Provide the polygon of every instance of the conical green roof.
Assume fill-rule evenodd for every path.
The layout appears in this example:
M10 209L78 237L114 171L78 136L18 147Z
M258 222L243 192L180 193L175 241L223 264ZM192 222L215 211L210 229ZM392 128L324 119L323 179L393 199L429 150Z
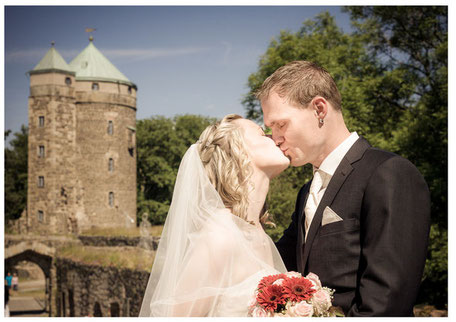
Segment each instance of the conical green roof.
M53 43L52 46L45 55L42 59L35 67L32 71L28 72L31 74L58 71L75 74L72 69L65 61L58 51L55 48Z
M127 77L118 70L95 46L91 40L88 46L75 58L69 64L70 68L76 72L76 80L103 81L119 83L118 82L136 87L136 85L129 81Z

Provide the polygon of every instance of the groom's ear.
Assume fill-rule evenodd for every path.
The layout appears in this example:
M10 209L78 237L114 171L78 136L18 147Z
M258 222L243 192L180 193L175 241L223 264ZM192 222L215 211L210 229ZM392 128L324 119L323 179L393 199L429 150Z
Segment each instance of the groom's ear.
M320 119L324 119L325 118L328 111L329 106L328 101L324 98L320 96L317 96L312 99L310 106L314 111L316 118Z

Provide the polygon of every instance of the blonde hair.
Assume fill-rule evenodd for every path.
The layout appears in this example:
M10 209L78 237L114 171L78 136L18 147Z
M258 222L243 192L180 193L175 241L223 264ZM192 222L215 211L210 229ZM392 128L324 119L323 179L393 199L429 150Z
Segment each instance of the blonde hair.
M293 61L283 66L278 69L264 81L260 89L255 94L258 100L262 101L267 98L272 90L276 91L281 97L286 97L292 102L305 108L315 96L321 96L331 103L335 110L341 111L341 95L334 80L326 69L308 61Z
M200 157L210 181L218 192L225 206L230 209L233 214L247 221L247 213L249 205L248 197L253 185L249 180L253 172L253 168L244 143L242 128L232 121L244 118L236 114L229 114L219 121L207 127L200 136L198 150ZM260 218L260 222L264 224L269 222L267 221L268 213L264 210Z

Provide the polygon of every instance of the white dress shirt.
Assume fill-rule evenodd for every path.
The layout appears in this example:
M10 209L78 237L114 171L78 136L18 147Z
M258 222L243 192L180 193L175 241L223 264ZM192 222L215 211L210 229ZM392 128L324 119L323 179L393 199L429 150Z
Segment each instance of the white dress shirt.
M322 178L322 186L317 195L317 205L311 207L307 207L314 211L306 211L305 214L306 218L305 220L307 224L305 225L306 235L307 239L307 233L313 219L314 215L319 203L321 200L333 175L343 158L356 141L358 140L359 136L356 132L352 132L350 136L346 139L337 147L324 159L319 168L313 167L313 174L318 170ZM308 197L307 203L311 202Z

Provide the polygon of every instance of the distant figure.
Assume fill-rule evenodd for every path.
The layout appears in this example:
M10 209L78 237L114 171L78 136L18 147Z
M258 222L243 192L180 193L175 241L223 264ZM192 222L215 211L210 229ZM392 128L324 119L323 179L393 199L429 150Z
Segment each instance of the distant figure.
M13 277L12 277L10 272L8 272L7 276L5 277L5 281L6 279L8 289L10 289L11 288L12 280Z
M11 283L13 290L16 291L18 290L18 285L19 281L18 277L16 273L13 273L13 275Z
M5 291L4 302L5 300L4 309L4 315L5 317L9 317L10 316L8 303L9 301L9 288L7 280L5 278L4 287Z

